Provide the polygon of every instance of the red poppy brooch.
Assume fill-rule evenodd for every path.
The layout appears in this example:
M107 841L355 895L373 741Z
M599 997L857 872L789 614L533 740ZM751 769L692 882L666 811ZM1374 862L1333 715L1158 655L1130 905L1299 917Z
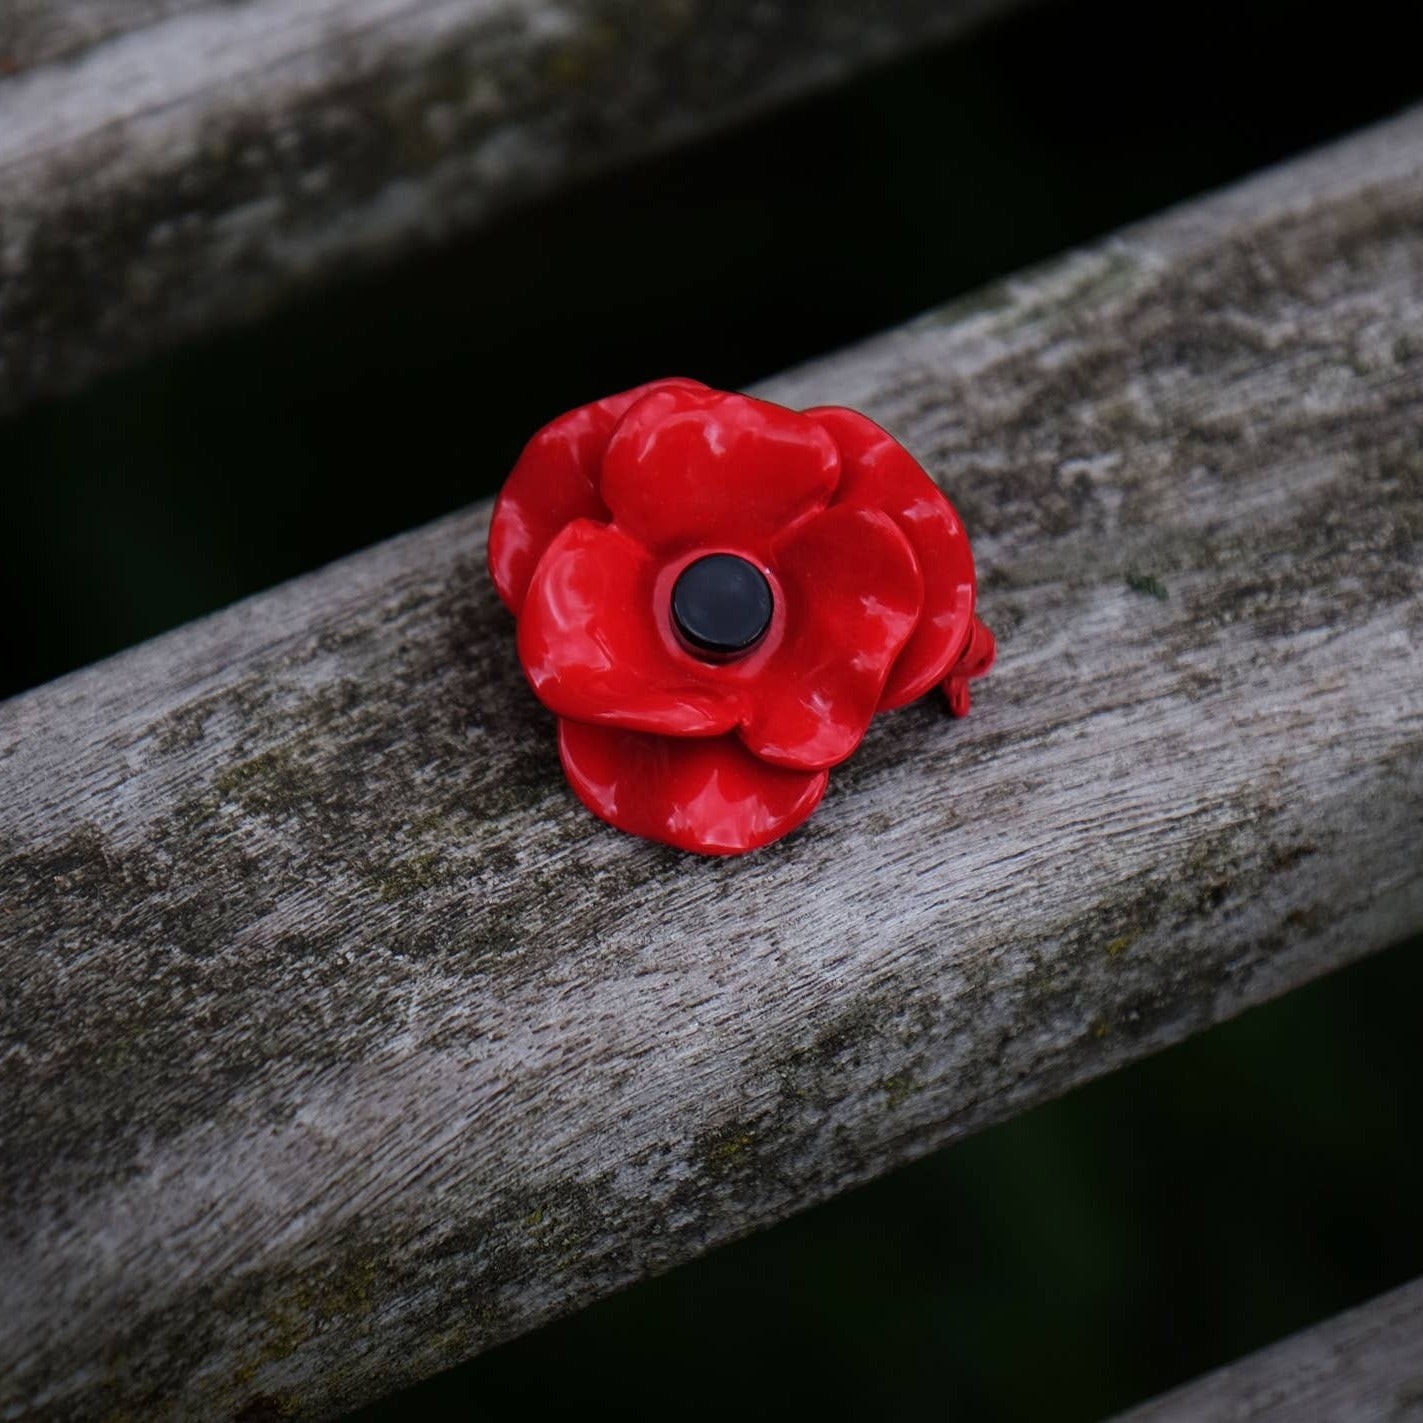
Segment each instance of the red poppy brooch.
M517 618L517 651L534 693L558 718L559 750L568 781L591 811L622 830L709 855L743 852L777 839L806 818L824 794L829 769L852 754L876 711L899 707L941 682L956 715L969 710L968 681L993 663L994 637L974 614L975 576L969 540L953 507L905 448L853 409L825 406L799 412L685 379L666 378L573 410L545 426L530 440L497 499L489 536L488 563L500 597Z

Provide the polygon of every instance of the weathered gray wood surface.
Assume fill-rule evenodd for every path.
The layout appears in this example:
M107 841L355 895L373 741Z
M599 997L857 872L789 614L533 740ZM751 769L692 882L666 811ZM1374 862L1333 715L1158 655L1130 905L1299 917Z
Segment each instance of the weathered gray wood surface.
M1115 1423L1423 1423L1423 1282L1418 1280L1210 1374L1119 1417Z
M0 2L0 414L192 334L266 311L312 282L468 228L547 188L715 126L953 32L1010 0L893 0L887 3L687 0L23 0Z
M1423 573L1423 111L770 383L774 398L859 404L904 436L961 504L982 557L984 615L1000 634L1001 661L960 723L930 700L880 721L806 828L750 858L710 863L619 836L584 814L561 782L548 720L523 687L509 626L482 572L484 507L408 535L0 707L0 1388L4 1417L226 1415L254 1402L317 1416L393 1387L1217 1021L1423 926Z

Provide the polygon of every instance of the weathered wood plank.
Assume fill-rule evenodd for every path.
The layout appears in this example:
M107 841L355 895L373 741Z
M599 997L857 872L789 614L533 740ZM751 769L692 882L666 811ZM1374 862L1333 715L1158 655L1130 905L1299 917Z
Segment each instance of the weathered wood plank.
M870 7L845 1L732 5L705 0L97 0L6 0L0 7L0 414L218 324L263 313L313 281L439 239L505 211L511 204L640 153L674 143L957 31L1010 0L899 0Z
M1416 1423L1423 1418L1423 1281L1416 1281L1214 1372L1119 1417L1118 1423L1298 1423Z
M1217 1021L1423 925L1423 573L1423 111L770 383L774 398L858 403L901 433L952 491L973 529L1002 660L962 723L929 701L881 721L805 829L752 857L711 863L621 837L582 813L561 782L549 723L523 687L508 624L482 573L484 507L420 530L0 707L0 1393L6 1417L235 1412L255 1399L315 1416L393 1387Z

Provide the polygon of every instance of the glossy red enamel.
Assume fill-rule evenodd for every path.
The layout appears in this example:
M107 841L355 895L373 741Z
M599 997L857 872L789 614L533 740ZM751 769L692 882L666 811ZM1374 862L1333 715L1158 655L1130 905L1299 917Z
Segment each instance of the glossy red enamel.
M891 519L874 509L831 508L792 532L776 550L772 561L785 595L785 635L742 722L741 735L752 752L776 764L811 770L834 765L852 753L868 727L893 662L913 630L922 605L922 578L911 547Z
M840 407L819 407L804 413L833 435L842 456L842 477L835 496L835 504L878 508L894 520L914 550L924 577L924 609L912 636L897 659L881 696L880 708L889 709L913 700L942 680L955 655L965 642L973 613L976 589L974 565L966 533L956 510L905 448L883 429L858 412Z
M769 766L748 751L736 736L675 738L559 720L559 752L570 783L589 810L622 829L681 848L708 854L738 853L769 843L801 823L822 799L829 772L801 772Z
M901 704L942 682L956 714L968 710L968 679L986 670L993 658L993 637L974 615L975 569L962 521L931 479L889 434L854 410L824 406L802 413L681 379L659 381L570 412L544 427L528 444L496 504L489 540L489 567L501 597L519 619L518 652L534 692L560 717L560 749L567 776L589 809L624 830L703 853L734 853L771 842L801 822L824 793L827 769L853 753L876 711ZM749 614L734 598L772 594L770 622L747 650L693 646L677 632L671 604L678 575L708 554L733 554L744 575L724 580L701 613L730 627Z
M609 442L602 464L600 489L616 523L655 551L674 554L688 548L733 542L763 553L787 528L826 506L836 487L840 454L826 429L792 411L759 400L723 392L664 388L637 401L626 413Z

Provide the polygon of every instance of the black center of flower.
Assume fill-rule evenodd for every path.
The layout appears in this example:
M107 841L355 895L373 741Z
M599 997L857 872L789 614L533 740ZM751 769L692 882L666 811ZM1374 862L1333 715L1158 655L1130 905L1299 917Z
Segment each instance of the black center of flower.
M771 589L764 575L749 561L733 554L719 553L701 557L687 566L677 578L672 595L672 612L676 628L689 649L712 660L726 659L748 651L765 633L771 621L773 602Z

